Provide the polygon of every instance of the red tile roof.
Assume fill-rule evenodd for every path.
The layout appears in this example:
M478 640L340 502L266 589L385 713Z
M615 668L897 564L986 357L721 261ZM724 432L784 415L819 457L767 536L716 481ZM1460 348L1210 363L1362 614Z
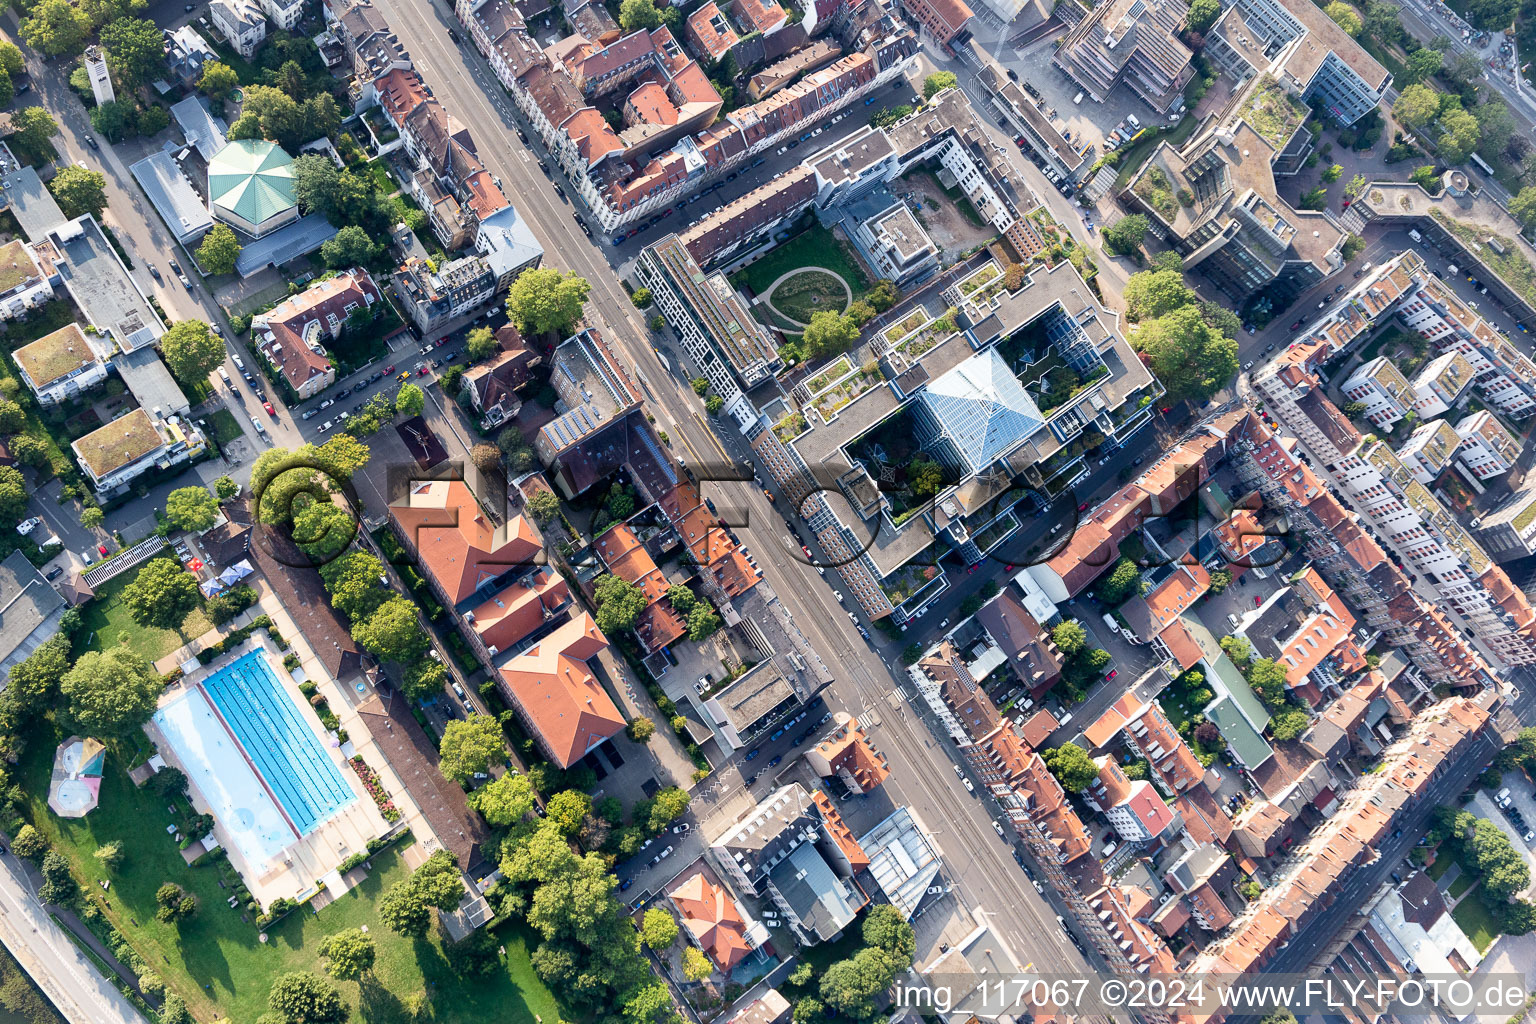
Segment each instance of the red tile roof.
M469 488L463 481L422 481L413 481L404 501L390 506L390 512L419 559L422 569L435 580L454 606L472 596L482 583L518 566L530 565L540 549L538 539L524 517L513 517L501 530L492 527Z
M716 61L720 60L739 38L720 10L715 0L711 0L691 15L686 22L687 33L694 46L710 59Z
M866 793L883 783L890 773L886 756L874 747L860 725L857 718L851 718L814 747L816 755L826 760L834 772L847 772L853 777L861 792Z
M542 742L546 752L561 768L568 768L598 744L625 728L625 720L585 662L607 647L607 641L590 616L584 612L499 669L501 681Z
M564 577L547 567L542 567L530 577L500 591L472 610L473 628L487 647L508 652L517 643L530 635L547 621L547 616L569 600L569 587Z
M1158 635L1167 647L1182 670L1187 670L1202 660L1205 655L1189 631L1182 617L1169 623Z
M419 76L413 70L395 68L375 80L374 85L382 108L397 125L420 103L430 97Z
M723 887L714 885L701 871L690 876L667 894L677 908L683 923L695 940L720 970L728 971L748 955L751 949L745 937L745 922L730 893Z
M491 174L487 171L481 170L472 175L464 181L464 187L469 191L468 204L478 219L483 219L511 204L495 183Z
M366 270L354 268L336 276L314 284L253 319L252 330L263 335L258 345L297 392L312 378L332 372L332 363L321 342L336 337L346 324L349 304L365 309L381 299L379 289Z

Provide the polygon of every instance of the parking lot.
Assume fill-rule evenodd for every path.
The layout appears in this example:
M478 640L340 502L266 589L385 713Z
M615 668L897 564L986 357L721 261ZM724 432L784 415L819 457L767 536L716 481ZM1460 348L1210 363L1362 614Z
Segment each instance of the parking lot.
M1072 101L1082 89L1052 62L1052 39L1046 38L1014 55L1001 48L995 55L1001 64L1017 74L1021 84L1038 91L1042 109L1060 131L1070 132L1070 140L1075 144L1086 140L1097 145L1096 155L1102 155L1102 139L1132 114L1146 127L1168 122L1154 111L1128 88L1116 88L1102 104L1085 95L1081 104Z

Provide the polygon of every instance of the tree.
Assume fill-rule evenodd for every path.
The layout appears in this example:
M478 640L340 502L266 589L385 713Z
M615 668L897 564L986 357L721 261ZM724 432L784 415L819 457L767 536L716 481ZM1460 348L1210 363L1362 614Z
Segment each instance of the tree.
M915 953L916 946L914 929L893 905L881 904L870 910L862 926L862 937L867 946L876 947L909 966Z
M365 619L353 622L352 637L357 643L384 660L410 664L424 654L430 645L417 617L415 604L403 597L396 594L385 601Z
M13 527L20 522L28 502L28 492L26 483L20 472L12 467L0 467L0 523L8 527ZM11 405L16 403L3 403Z
M477 790L470 797L470 803L486 820L491 826L499 828L514 825L523 820L532 811L534 804L533 792L526 775L510 771Z
M550 821L567 837L573 836L580 830L584 818L591 812L591 798L578 790L562 790L551 798L546 807L546 820Z
M378 901L378 910L380 918L386 926L396 933L410 937L420 937L425 935L432 922L431 911L421 893L413 884L412 878L394 884Z
M195 253L195 257L199 265L208 273L215 276L232 273L235 269L237 259L242 248L232 230L226 224L216 223L204 238Z
M83 49L91 27L86 15L66 0L40 0L31 10L31 14L20 21L21 33L27 45L40 50L49 57L78 52Z
M11 116L13 142L31 151L38 151L48 144L48 140L59 131L57 123L48 111L39 106L28 106L15 111ZM54 0L41 0L44 4L56 2Z
M1080 624L1074 621L1064 621L1051 629L1051 638L1060 653L1065 657L1070 657L1085 648L1086 642L1086 632Z
M923 85L924 100L930 100L938 93L946 89L958 87L958 79L955 73L947 71L940 71L928 75L925 79Z
M721 628L722 620L712 605L707 602L699 602L687 616L689 639L698 642L708 638Z
M1248 681L1263 703L1272 710L1282 707L1285 703L1285 695L1284 686L1286 678L1286 671L1272 659L1260 657L1251 660L1248 666Z
M355 927L324 937L316 952L326 961L326 971L334 978L344 980L355 979L372 969L376 958L376 945L372 936Z
M1044 751L1041 756L1046 765L1064 788L1072 792L1080 792L1093 782L1098 772L1097 766L1085 751L1074 743L1068 742L1056 748Z
M641 939L647 947L655 951L661 951L668 948L675 942L679 930L676 921L667 910L660 908L651 908L645 912L640 928Z
M1364 176L1360 174L1356 174L1345 187L1344 191L1345 197L1353 200L1363 193L1368 183Z
M695 606L697 602L697 597L687 585L682 583L678 583L670 586L667 590L666 595L673 607L678 613L686 616Z
M70 667L71 644L67 636L59 634L51 637L10 670L6 694L12 701L15 714L23 719L42 714L51 709L57 700L60 680Z
M653 297L650 289L646 287L642 286L635 289L630 295L632 303L637 309L643 309L647 307L651 304Z
M25 421L25 412L17 402L9 399L2 399L0 403L0 434L13 434L21 430Z
M920 498L932 497L944 486L943 468L935 461L920 454L908 465L908 481L914 494Z
M1150 227L1148 219L1143 214L1131 214L1104 228L1102 232L1105 247L1111 254L1128 255L1136 251L1141 245Z
M811 358L820 358L846 351L858 340L859 328L850 317L827 310L814 312L803 334L805 352Z
M494 716L473 713L466 720L455 720L448 723L440 744L440 770L445 777L461 783L467 782L474 774L485 772L493 760L504 760L506 752L499 723Z
M689 945L684 951L682 957L683 972L686 979L691 982L705 981L715 970L709 959L696 947Z
M219 61L211 61L205 64L197 85L200 90L211 98L221 100L230 95L239 85L237 73L226 64Z
M1279 741L1283 741L1292 739L1304 732L1310 723L1308 715L1302 710L1295 708L1290 708L1276 712L1273 716L1270 725L1272 737Z
M486 358L495 352L498 346L495 336L489 327L481 326L470 331L466 339L466 351L470 362L478 362Z
M281 1024L341 1024L348 1019L348 1009L337 991L318 976L309 972L291 972L277 978L269 992L268 1005Z
M210 528L218 517L218 503L204 486L190 486L171 491L167 498L166 517L176 528L197 532Z
M590 288L589 282L572 272L564 274L550 266L526 271L517 278L509 290L506 303L509 318L524 335L541 334L552 332L566 335L582 315ZM649 3L651 0L627 0L631 3Z
M1376 0L1368 0L1365 7L1364 28L1370 36L1389 46L1399 43L1403 35L1403 30L1399 22L1401 15L1399 7L1395 4Z
M1392 108L1392 113L1395 120L1404 126L1416 130L1430 123L1439 114L1439 95L1435 90L1425 84L1411 84L1402 89Z
M1197 33L1204 33L1214 22L1219 15L1221 10L1219 0L1192 0L1186 20L1186 27L1189 31Z
M348 546L356 535L358 527L357 520L349 510L329 500L306 501L292 519L291 534L296 546L317 562L323 562L333 558Z
M6 74L13 78L23 73L26 67L24 56L20 48L10 41L0 41L0 69Z
M558 496L552 491L540 489L527 499L526 509L537 525L543 526L552 520L560 511L560 502Z
M49 446L39 438L23 433L10 438L9 444L11 455L21 464L35 468L41 468L50 462Z
M1127 316L1132 322L1156 318L1181 307L1193 304L1197 298L1196 294L1184 284L1181 271L1169 269L1138 272L1129 278L1123 293L1127 308Z
M335 236L321 245L320 254L327 266L333 269L342 269L370 264L374 259L377 249L372 239L363 227L349 224L340 228Z
M1442 74L1453 83L1464 86L1475 83L1486 70L1480 58L1474 51L1460 51L1452 55L1448 55L1442 65Z
M75 164L69 164L58 172L48 186L67 218L75 218L87 213L98 216L107 204L104 175Z
M170 992L166 995L158 1014L158 1024L195 1024L195 1020L182 997L178 993Z
M723 409L725 404L724 400L721 396L712 394L705 399L705 407L708 414L712 416L718 415Z
M1358 36L1363 28L1363 21L1351 5L1341 0L1334 0L1324 8L1324 13L1350 36Z
M1337 164L1333 164L1321 174L1321 180L1326 183L1332 183L1337 181L1342 174L1343 170L1342 165Z
M1140 570L1129 558L1121 557L1103 582L1097 588L1098 599L1106 604L1115 605L1140 591Z
M367 617L390 594L381 581L385 576L384 566L374 555L361 551L350 551L320 568L320 574L330 595L332 605L350 620L356 621Z
M152 20L129 17L118 17L101 27L99 38L109 67L115 79L130 92L164 68L164 38L158 26Z
M199 320L185 320L172 325L161 338L161 346L167 363L176 377L185 383L192 384L205 379L215 368L222 364L227 354L223 340L212 333L207 323Z
M1526 186L1510 199L1508 208L1511 215L1527 228L1536 223L1536 186Z
M877 313L883 313L894 305L901 299L901 293L893 281L884 278L877 280L864 299Z
M1440 178L1435 172L1434 164L1417 166L1410 174L1410 181L1414 182L1432 194L1437 193L1440 189Z
M851 304L845 314L860 328L876 316L876 312L870 304L862 300L858 300Z
M43 857L40 868L44 880L38 891L38 898L45 904L66 905L76 902L79 895L79 887L71 872L68 861L57 852L49 851Z
M240 487L231 477L225 475L217 478L214 483L214 488L217 499L221 502L228 500L239 493Z
M1237 343L1207 325L1195 307L1182 307L1152 320L1144 321L1134 339L1135 346L1147 356L1152 370L1162 382L1170 400L1185 398L1198 402L1208 399L1230 381L1238 369Z
M1210 573L1210 579L1209 592L1214 595L1218 595L1230 586L1233 578L1231 571L1224 570L1215 570Z
M1518 0L1470 0L1465 9L1465 16L1476 28L1492 32L1502 31L1510 27L1514 20L1519 4Z
M626 33L635 31L642 28L649 30L659 28L663 23L662 13L651 0L623 0L620 9L620 25Z
M1480 130L1477 119L1470 113L1461 109L1450 109L1441 115L1437 123L1441 132L1438 142L1438 154L1445 163L1454 165L1464 162L1477 147L1480 140Z
M1490 100L1474 108L1472 112L1477 122L1480 135L1480 144L1486 153L1502 151L1515 133L1516 127L1513 117L1505 104L1496 100Z
M658 833L671 822L685 813L690 803L690 798L687 792L675 786L669 786L659 791L652 800L646 823L652 833Z
M396 414L408 417L420 416L424 409L425 397L424 393L420 387L414 384L406 383L401 386L396 396L395 407Z
M295 198L304 210L330 218L342 204L341 172L329 158L307 153L295 159L292 165Z
M631 628L648 603L644 592L632 583L610 574L604 574L597 579L594 585L594 597L597 607L595 619L600 629L607 634Z
M12 842L12 850L18 856L29 859L36 860L46 852L47 845L41 834L30 824L25 824L15 835Z
M641 716L633 719L628 723L627 734L632 741L646 743L655 733L655 723L648 717Z
M167 882L159 887L154 897L157 905L156 919L163 923L177 923L191 916L196 910L196 899L176 884Z
M888 988L898 972L904 968L897 959L877 947L866 947L850 958L832 964L823 974L819 990L821 998L828 1006L855 1019L863 1019L873 1016L877 997Z
M80 521L82 526L88 529L94 529L100 526L104 522L105 514L99 507L92 507L83 510L80 516Z
M1408 73L1404 79L1404 85L1418 84L1431 77L1441 69L1443 56L1438 50L1425 46L1408 55L1406 62Z
M121 598L136 622L142 625L165 629L177 629L198 603L199 591L196 577L170 558L162 557L147 562L139 571L132 582L123 589Z

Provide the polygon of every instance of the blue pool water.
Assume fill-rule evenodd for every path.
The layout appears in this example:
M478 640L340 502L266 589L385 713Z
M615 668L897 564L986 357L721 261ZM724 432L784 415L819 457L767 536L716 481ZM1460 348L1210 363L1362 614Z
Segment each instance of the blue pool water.
M354 798L335 763L327 756L314 729L301 717L308 714L281 686L262 651L254 650L207 677L201 686L301 835L307 834Z

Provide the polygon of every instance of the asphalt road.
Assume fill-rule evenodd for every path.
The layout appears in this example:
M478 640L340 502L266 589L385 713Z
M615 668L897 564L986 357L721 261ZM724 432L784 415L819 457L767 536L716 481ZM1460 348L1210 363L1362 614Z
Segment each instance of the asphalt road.
M881 724L872 729L874 741L889 755L894 774L887 782L894 802L910 805L928 822L945 822L939 841L967 904L996 911L995 923L1019 954L1044 970L1081 971L1086 966L1055 923L1055 912L1038 896L1014 863L1011 848L991 831L991 815L965 791L950 767L951 758L912 711L886 701L897 681L889 667L877 661L830 593L830 587L789 547L787 527L759 489L749 483L707 483L704 494L742 509L749 524L737 530L795 620L834 671L833 703L853 711L878 705ZM553 193L552 185L515 134L510 104L479 55L453 45L446 32L455 22L447 4L377 0L395 33L408 42L419 72L446 108L473 129L482 160L498 175L546 249L545 265L574 270L592 283L587 317L605 328L631 366L643 372L655 397L656 427L668 433L675 448L695 466L709 459L739 462L745 451L738 437L727 437L728 451L704 422L698 397L665 370L650 347L645 326L615 278L608 246L587 239L573 227L572 207ZM757 179L737 179L743 192Z
M98 971L36 899L11 854L0 856L0 940L63 1015L74 1024L143 1024L143 1019L133 1005Z

